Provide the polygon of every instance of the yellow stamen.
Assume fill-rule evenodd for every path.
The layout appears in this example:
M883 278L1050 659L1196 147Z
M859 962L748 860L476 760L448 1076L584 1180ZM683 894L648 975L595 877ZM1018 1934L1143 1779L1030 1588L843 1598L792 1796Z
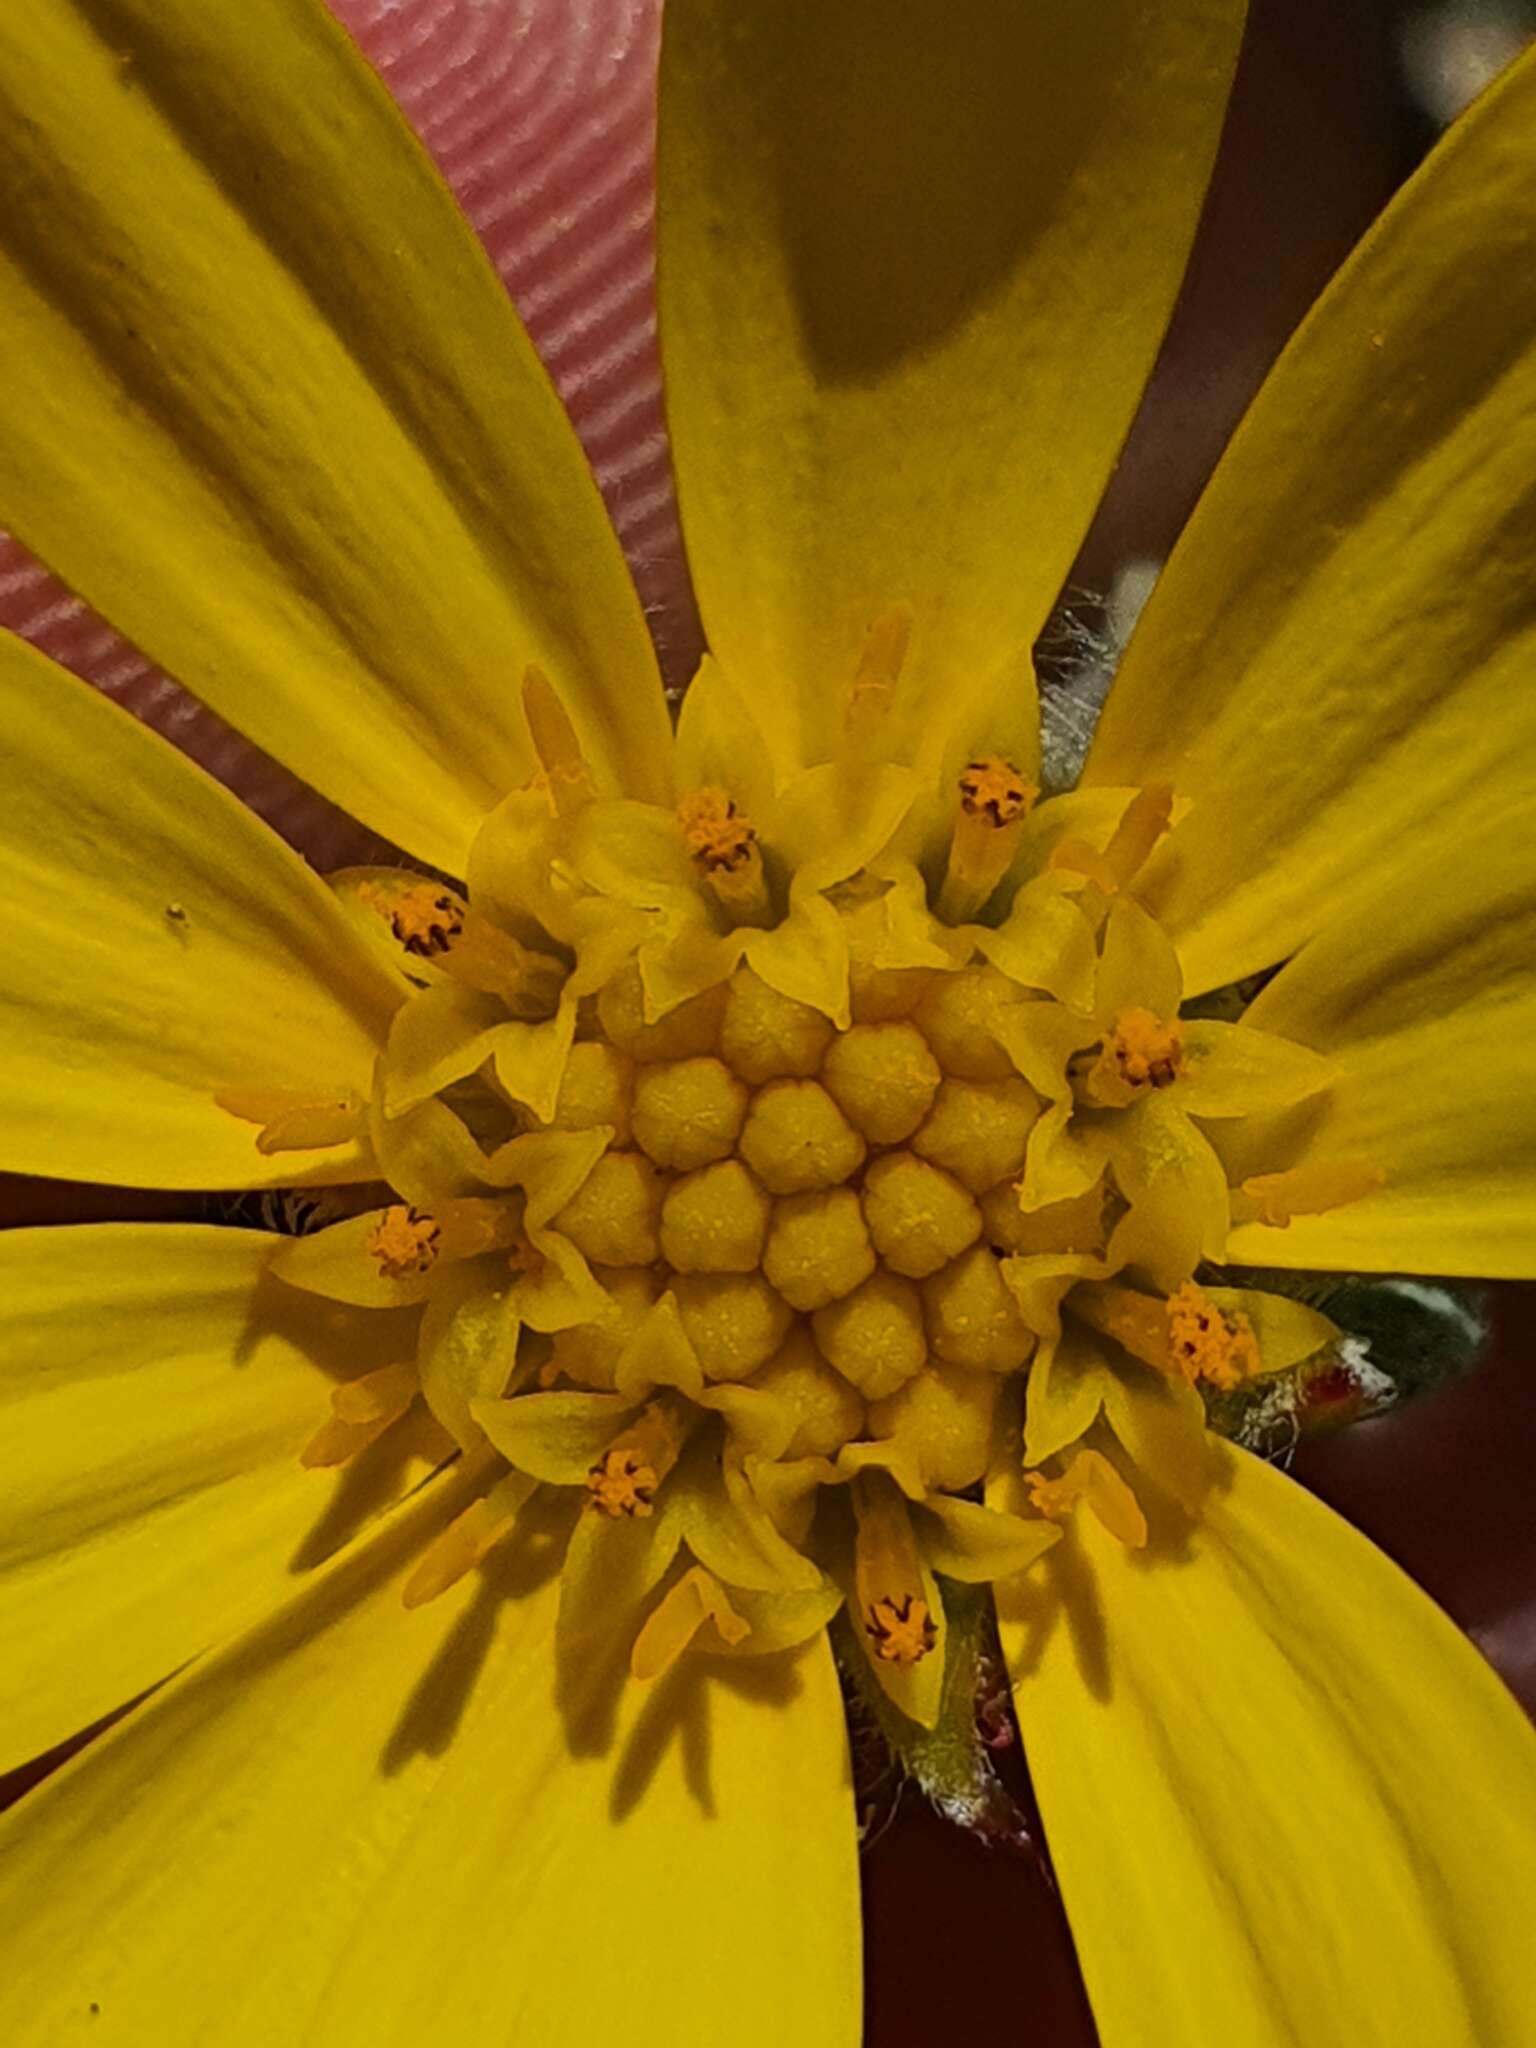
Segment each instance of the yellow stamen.
M596 791L574 725L549 680L539 668L530 666L525 673L522 694L523 707L534 748L542 767L542 783L556 816L569 816L594 798Z
M427 1550L402 1590L402 1604L410 1610L434 1600L476 1566L497 1542L511 1532L519 1512L536 1484L521 1473L511 1473L457 1516Z
M1262 1370L1257 1337L1246 1314L1225 1311L1193 1282L1185 1282L1166 1304L1170 1364L1192 1383L1202 1380L1228 1393Z
M1147 785L1132 798L1103 853L1104 865L1120 888L1125 887L1139 871L1170 826L1174 794L1171 783L1158 782Z
M309 1097L297 1091L233 1088L215 1093L216 1106L240 1120L261 1126L256 1138L256 1149L265 1157L288 1151L321 1149L346 1144L360 1134L366 1109L359 1095L345 1090L329 1096Z
M1171 820L1174 793L1171 783L1152 783L1135 793L1102 853L1080 839L1064 840L1053 849L1047 863L1051 869L1081 873L1107 896L1117 895L1136 875L1167 830Z
M1177 1018L1164 1020L1142 1007L1120 1012L1094 1060L1078 1081L1078 1094L1091 1107L1123 1108L1150 1089L1163 1089L1177 1080L1182 1070L1184 1054L1181 1030Z
M718 1579L701 1567L695 1566L686 1571L665 1594L640 1631L631 1649L630 1672L639 1683L651 1683L672 1667L708 1621L712 1621L717 1635L728 1646L736 1646L751 1632L748 1622L735 1611Z
M364 1423L382 1420L386 1424L405 1412L415 1397L419 1384L414 1362L402 1362L381 1368L339 1385L331 1393L333 1411L342 1421Z
M438 1258L441 1233L440 1226L432 1215L412 1205L393 1204L384 1211L366 1241L367 1249L378 1265L382 1276L388 1279L399 1279L428 1271Z
M696 869L734 924L767 926L772 920L761 851L753 824L724 790L708 786L683 795L678 801L677 816Z
M1008 761L996 757L970 762L958 779L959 801L943 884L937 902L938 915L953 924L963 922L981 909L1009 868L1038 792Z
M1048 1519L1059 1522L1069 1519L1080 1502L1085 1502L1108 1533L1127 1548L1143 1548L1148 1535L1145 1517L1128 1483L1103 1454L1089 1447L1077 1452L1058 1477L1052 1478L1037 1470L1024 1475L1032 1507Z
M868 629L856 674L849 692L845 715L845 735L853 745L872 738L885 718L892 704L909 643L913 616L910 606L903 603L891 606L876 617Z
M414 1363L405 1362L387 1366L335 1387L331 1394L331 1412L300 1452L300 1464L309 1469L328 1469L347 1462L383 1434L411 1405L420 1387Z
M1241 1194L1253 1204L1253 1220L1270 1227L1285 1228L1297 1216L1324 1213L1364 1197L1383 1184L1384 1175L1378 1169L1347 1161L1318 1161L1279 1173L1250 1177L1241 1184Z
M876 1601L866 1615L865 1628L874 1645L874 1653L880 1660L903 1665L915 1665L934 1648L938 1632L925 1600L915 1595L905 1595L898 1601L887 1596Z

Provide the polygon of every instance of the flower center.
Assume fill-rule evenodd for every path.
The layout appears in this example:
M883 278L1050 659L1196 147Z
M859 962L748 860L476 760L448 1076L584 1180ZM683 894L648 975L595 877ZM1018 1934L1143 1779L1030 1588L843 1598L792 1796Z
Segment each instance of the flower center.
M1102 845L1056 836L1053 865L1018 883L1035 789L1006 757L978 756L960 773L949 841L915 861L883 856L859 809L887 769L863 766L895 694L910 620L899 607L874 621L851 700L844 757L770 799L771 902L758 828L723 786L697 787L670 812L598 801L572 723L544 678L530 671L523 702L541 773L494 814L475 859L490 899L518 905L515 933L448 886L374 869L360 891L389 927L416 992L400 1009L373 1108L229 1095L268 1144L334 1125L373 1157L397 1198L286 1244L272 1259L280 1279L364 1308L420 1313L415 1356L339 1389L303 1460L330 1467L365 1449L420 1397L462 1452L499 1452L504 1474L442 1533L405 1587L409 1606L437 1596L502 1540L540 1485L572 1492L569 1639L582 1639L579 1602L630 1600L631 1670L655 1677L691 1644L711 1654L799 1642L846 1602L868 1667L903 1714L932 1721L945 1662L945 1578L984 1580L1027 1565L1083 1507L1125 1544L1146 1541L1136 1461L1183 1501L1199 1493L1205 1413L1191 1386L1228 1394L1270 1364L1235 1289L1214 1300L1193 1274L1223 1252L1234 1205L1219 1156L1197 1127L1172 947L1124 890L1169 825L1170 790L1135 792ZM1285 1172L1236 1190L1276 1220L1360 1190L1359 1170ZM1220 1043L1191 1023L1200 1086L1220 1083Z
M925 1371L955 1377L971 1419L966 1484L979 1477L998 1374L1022 1363L1032 1339L1012 1307L996 1252L984 1241L983 1203L1013 1199L1040 1103L1020 1076L984 1083L946 1073L935 1050L997 978L987 969L926 978L909 989L911 1014L833 1031L826 1019L742 967L727 984L649 1024L636 1021L633 987L608 988L597 1001L609 1117L620 1133L550 1226L578 1249L603 1287L652 1306L667 1293L705 1381L748 1382L792 1341L811 1340L804 1354L875 1408L877 1430L902 1426L894 1398ZM554 1362L570 1377L595 1388L611 1388L627 1329L621 1317L600 1365L588 1334L554 1333ZM553 1124L589 1112L562 1097Z

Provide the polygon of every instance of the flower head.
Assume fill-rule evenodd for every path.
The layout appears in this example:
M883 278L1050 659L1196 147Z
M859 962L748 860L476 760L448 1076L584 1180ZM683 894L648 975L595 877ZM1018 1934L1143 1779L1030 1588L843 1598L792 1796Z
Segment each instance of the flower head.
M450 202L343 37L309 0L79 6L46 0L0 30L1 328L20 382L0 435L0 513L188 686L404 851L322 881L176 754L16 642L0 649L18 776L1 830L15 877L6 966L10 1165L143 1186L330 1190L304 1231L122 1225L23 1235L3 1248L18 1370L18 1757L148 1697L12 1820L8 2037L54 2039L94 2006L145 2038L334 2039L381 2024L468 2041L563 2038L592 1992L591 1928L667 1965L667 2039L857 2038L851 1812L829 1633L899 1744L941 1727L978 1601L994 1603L1028 1753L1104 2037L1402 2038L1518 2027L1524 1958L1504 1933L1531 1866L1532 1743L1478 1658L1369 1546L1213 1425L1256 1386L1344 1368L1349 1342L1286 1273L1530 1270L1531 726L1506 689L1526 625L1530 283L1503 246L1536 181L1536 68L1518 67L1383 221L1274 374L1159 585L1075 787L1045 776L1030 651L1119 447L1171 305L1218 130L1242 9L977 5L965 24L853 0L781 11L672 0L662 65L661 304L680 497L710 650L672 722L627 571L563 415ZM339 210L340 139L369 172L366 204Z

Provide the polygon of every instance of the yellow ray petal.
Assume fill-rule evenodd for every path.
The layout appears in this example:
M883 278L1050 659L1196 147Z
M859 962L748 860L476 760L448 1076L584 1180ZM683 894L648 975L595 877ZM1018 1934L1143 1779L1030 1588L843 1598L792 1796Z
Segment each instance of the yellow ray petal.
M1107 2048L1150 2041L1284 2048L1336 2042L1375 2048L1410 2042L1462 2048L1532 2039L1528 1906L1536 1891L1536 1738L1518 1708L1474 1650L1420 1592L1360 1536L1275 1469L1236 1453L1226 1494L1212 1499L1185 1549L1127 1554L1079 1515L1072 1569L1055 1570L1067 1543L1001 1605L1023 1736L1096 2018ZM1055 1575L1056 1608L1035 1589Z
M1528 803L1507 813L1494 831L1464 844L1449 830L1409 854L1373 894L1344 910L1266 987L1247 1014L1254 1024L1311 1046L1332 1060L1338 1075L1328 1094L1277 1124L1240 1126L1228 1164L1235 1178L1283 1167L1349 1167L1367 1191L1317 1214L1299 1214L1283 1229L1245 1223L1229 1239L1230 1256L1253 1263L1515 1277L1536 1274L1536 873L1536 812Z
M333 2048L409 2048L424 2041L575 2048L622 2024L661 2042L854 2048L859 2036L859 1939L854 1827L837 1681L825 1646L714 1675L698 1658L648 1694L608 1663L589 1673L586 1700L557 1700L552 1642L558 1554L531 1508L481 1570L413 1614L401 1611L400 1583L421 1546L465 1500L453 1481L409 1507L386 1536L297 1599L265 1628L190 1673L6 1819L0 2031L15 2048L44 2048L93 2027L93 2005L120 2039L168 2048L265 2048L306 2039ZM596 1751L582 1737L581 1707L612 1714L613 1738Z
M1068 0L972 0L957 13L903 0L752 8L721 0L672 0L664 22L659 173L660 285L668 406L689 555L711 645L732 683L751 701L782 767L823 758L838 735L870 623L909 604L913 634L881 743L894 756L1018 675L1017 667L1058 593L1137 403L1176 292L1214 146L1243 11L1235 0L1159 10L1120 0L1086 10Z
M9 1232L0 1237L0 1635L5 1645L0 1771L28 1758L122 1704L287 1596L297 1555L322 1556L425 1469L399 1435L367 1452L343 1482L301 1469L298 1454L326 1413L334 1383L409 1354L411 1329L399 1317L316 1311L301 1298L259 1311L257 1285L274 1240L262 1232L204 1227L109 1225Z
M11 382L0 434L0 517L134 641L297 773L418 856L459 873L475 823L532 765L515 689L528 662L548 670L604 780L648 794L665 789L668 727L642 614L576 439L497 278L435 171L347 36L313 0L253 0L215 12L192 0L118 0L108 15L75 0L7 11L0 47L0 346Z
M1536 57L1526 57L1455 129L1392 206L1299 332L1234 439L1154 594L1116 680L1086 772L1090 782L1125 783L1168 771L1193 808L1146 871L1140 892L1177 938L1193 992L1283 959L1313 929L1330 900L1351 904L1421 825L1447 805L1497 805L1524 783L1536 734L1536 697L1523 685L1536 651L1528 568L1536 543L1536 270L1526 258L1525 228L1536 202Z
M374 958L324 884L267 828L173 747L12 636L0 636L0 719L6 732L7 770L0 820L7 912L0 954L0 1055L7 1083L0 1160L14 1170L149 1187L245 1187L366 1177L368 1162L356 1144L263 1156L256 1147L259 1126L215 1106L215 1093L250 1089L303 1103L352 1097L360 1110L401 992L398 978Z

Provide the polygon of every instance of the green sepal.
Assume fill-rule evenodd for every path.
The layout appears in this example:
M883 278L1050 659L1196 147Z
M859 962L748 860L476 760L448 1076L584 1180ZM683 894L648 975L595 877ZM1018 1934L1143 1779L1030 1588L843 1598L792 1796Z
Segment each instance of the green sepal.
M990 1586L937 1578L946 1618L946 1660L938 1714L933 1728L925 1729L898 1710L877 1681L856 1637L846 1608L828 1623L833 1650L845 1683L863 1717L872 1722L901 1772L915 1783L938 1812L954 1824L990 1840L1024 1841L1030 1835L1026 1820L998 1776L978 1729L978 1704L989 1691L986 1672L996 1660L996 1623Z

